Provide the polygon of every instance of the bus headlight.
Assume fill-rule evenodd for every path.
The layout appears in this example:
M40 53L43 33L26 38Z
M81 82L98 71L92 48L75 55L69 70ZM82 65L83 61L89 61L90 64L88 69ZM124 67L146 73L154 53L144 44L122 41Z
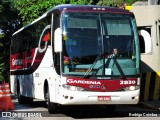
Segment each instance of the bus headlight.
M65 89L75 91L85 91L85 89L81 87L73 86L64 84L61 86Z
M126 91L132 91L137 90L141 87L137 86L130 86L123 89Z

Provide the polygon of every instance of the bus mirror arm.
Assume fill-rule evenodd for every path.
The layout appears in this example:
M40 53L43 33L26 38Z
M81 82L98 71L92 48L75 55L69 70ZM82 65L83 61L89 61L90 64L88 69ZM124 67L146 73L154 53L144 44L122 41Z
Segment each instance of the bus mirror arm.
M62 32L60 28L57 28L54 33L54 52L62 52Z

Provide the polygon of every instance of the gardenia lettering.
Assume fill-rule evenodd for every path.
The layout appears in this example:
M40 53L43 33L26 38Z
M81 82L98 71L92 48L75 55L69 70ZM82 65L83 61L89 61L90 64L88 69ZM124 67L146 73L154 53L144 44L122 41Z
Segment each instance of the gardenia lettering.
M101 82L97 81L91 81L79 80L67 79L67 83L71 83L84 84L92 84L101 85Z
M22 65L22 59L12 59L12 65L14 66L18 65Z

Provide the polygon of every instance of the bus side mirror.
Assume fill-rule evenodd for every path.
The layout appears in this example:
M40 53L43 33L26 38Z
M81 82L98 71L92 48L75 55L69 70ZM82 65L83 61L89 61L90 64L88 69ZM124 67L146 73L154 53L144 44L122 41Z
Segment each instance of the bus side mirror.
M58 28L55 30L54 37L54 52L62 52L62 32L60 28Z

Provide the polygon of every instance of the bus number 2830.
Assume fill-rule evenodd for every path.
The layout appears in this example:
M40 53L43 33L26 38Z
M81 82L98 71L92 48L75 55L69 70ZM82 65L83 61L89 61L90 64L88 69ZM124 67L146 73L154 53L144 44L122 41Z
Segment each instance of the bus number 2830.
M134 84L132 85L136 84L136 81L134 80L121 80L120 83L120 85L126 84L124 85L132 84Z

